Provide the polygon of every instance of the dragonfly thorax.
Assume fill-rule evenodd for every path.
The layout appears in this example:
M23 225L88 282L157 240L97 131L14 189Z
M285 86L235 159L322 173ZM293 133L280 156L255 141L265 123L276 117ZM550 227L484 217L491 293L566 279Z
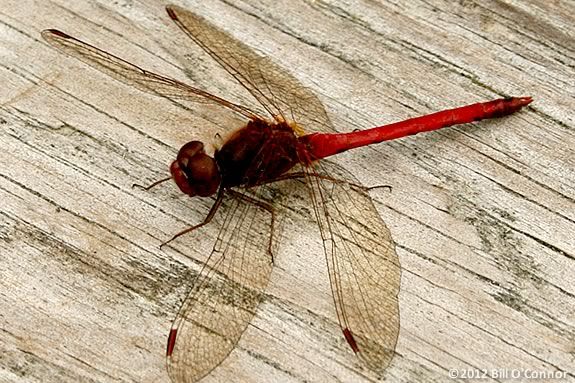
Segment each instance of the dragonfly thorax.
M259 119L250 121L246 126L234 132L214 155L216 161L221 174L223 188L233 187L242 185L248 187L269 182L282 175L299 162L299 145L297 136L291 125L284 122L270 122Z

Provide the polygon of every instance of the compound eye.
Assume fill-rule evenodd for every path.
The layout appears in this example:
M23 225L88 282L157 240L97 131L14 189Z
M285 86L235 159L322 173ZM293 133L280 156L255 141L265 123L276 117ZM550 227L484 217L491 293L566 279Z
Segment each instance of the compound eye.
M218 189L221 181L221 177L219 171L216 161L211 157L205 153L203 143L196 141L191 141L184 145L178 153L177 159L172 164L170 168L174 180L182 192L191 196L198 195L203 197L213 195Z
M196 154L205 153L203 143L199 141L190 141L180 148L177 156L177 160L180 165L183 168L187 167L188 161L196 155Z
M204 153L198 153L191 159L185 172L188 177L188 182L194 187L196 194L203 197L212 195L216 192L220 184L221 179L218 167L216 161L211 157Z

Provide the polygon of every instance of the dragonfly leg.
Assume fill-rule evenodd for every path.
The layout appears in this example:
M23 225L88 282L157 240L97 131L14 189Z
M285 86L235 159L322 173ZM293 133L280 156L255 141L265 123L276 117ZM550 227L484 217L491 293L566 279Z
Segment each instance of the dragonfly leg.
M389 185L378 185L367 187L363 185L352 183L348 181L339 179L329 176L314 173L298 172L293 173L287 173L268 181L264 181L267 183L290 179L305 178L310 176L331 181L335 183L340 183L349 185L365 191L367 191L379 188L387 188L390 192L393 188Z
M220 188L217 195L216 200L210 209L210 210L204 221L198 224L183 230L174 235L171 239L162 243L159 248L161 248L174 240L180 236L184 234L188 233L201 227L209 223L213 218L217 210L220 206L224 197L225 189Z
M268 251L270 255L272 262L274 262L274 257L272 249L273 241L273 235L275 231L275 212L273 206L267 203L245 195L239 192L230 189L228 192L232 195L247 202L255 205L267 211L271 214L271 228L269 241L268 246Z
M146 191L150 190L153 187L157 185L166 181L170 180L173 177L169 176L171 177L164 178L154 182L148 186L144 186L139 184L134 183L132 186L132 188L136 187Z

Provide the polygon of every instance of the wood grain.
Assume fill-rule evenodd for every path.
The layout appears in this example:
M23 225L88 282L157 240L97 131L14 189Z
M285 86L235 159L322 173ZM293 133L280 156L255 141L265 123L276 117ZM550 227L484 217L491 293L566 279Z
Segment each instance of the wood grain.
M501 96L534 96L534 104L514 116L407 138L341 155L338 161L367 185L392 184L393 192L374 191L371 196L392 233L402 265L401 328L397 354L385 376L389 382L450 381L450 369L556 372L566 381L575 381L575 101L575 4L570 1L421 1L399 2L357 1L181 1L177 3L213 21L262 54L268 55L320 96L338 130L350 131ZM135 182L145 184L164 176L180 145L196 136L203 117L200 110L187 111L168 101L134 90L50 48L38 35L44 28L57 28L154 71L192 83L238 102L248 101L243 91L178 31L157 1L3 1L0 11L0 332L0 382L168 382L163 360L168 329L217 230L217 223L160 251L158 245L183 228L202 220L212 200L185 198L170 184L147 193L130 187ZM360 382L376 380L351 353L337 326L319 240L308 234L314 223L303 211L279 253L265 300L237 348L205 381L270 382Z

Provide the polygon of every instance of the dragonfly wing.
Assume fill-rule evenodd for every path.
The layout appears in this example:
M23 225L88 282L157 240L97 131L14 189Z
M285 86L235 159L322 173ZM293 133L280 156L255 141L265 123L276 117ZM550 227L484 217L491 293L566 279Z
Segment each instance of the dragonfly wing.
M312 91L304 86L294 77L282 69L269 59L259 55L250 48L227 33L219 29L203 18L176 5L168 5L166 8L169 15L184 32L228 72L255 97L268 113L279 122L283 120L295 122L307 132L318 131L333 132L333 128L322 103Z
M176 100L184 100L199 103L206 103L225 107L251 119L256 118L257 114L242 106L233 103L199 89L190 86L176 80L147 71L120 58L55 29L48 29L41 32L43 38L50 44L68 55L84 62L96 69L114 78L119 81L143 91Z
M317 168L308 170L310 175L307 180L313 189L314 207L321 233L328 267L330 282L337 313L338 320L347 341L354 352L374 371L381 372L387 367L393 357L399 331L399 316L398 295L400 284L400 265L394 247L390 232L376 210L368 193L357 185L358 181L351 174L335 164L324 160L317 164ZM328 174L333 180L318 178L316 174Z
M272 268L271 256L268 251L271 232L271 214L264 209L237 198L232 198L228 211L211 254L193 283L192 289L183 304L173 324L168 343L167 362L170 377L176 382L195 382L207 374L224 360L236 345L251 319L261 299L262 292L267 285Z

